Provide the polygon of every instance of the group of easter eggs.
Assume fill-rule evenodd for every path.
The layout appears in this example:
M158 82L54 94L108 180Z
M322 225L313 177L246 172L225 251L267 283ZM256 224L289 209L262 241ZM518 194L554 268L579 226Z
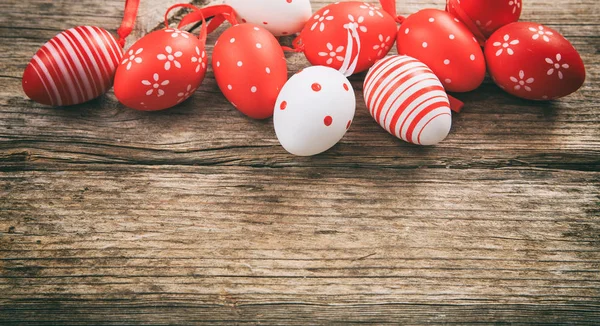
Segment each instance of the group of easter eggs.
M185 4L168 8L186 7L192 9L180 22L177 28L169 27L149 33L124 51L110 33L99 27L82 26L63 31L45 44L35 55L24 72L23 87L28 96L39 103L60 106L83 103L103 94L114 84L114 94L122 104L133 109L149 111L171 108L189 98L203 81L209 61L205 37L227 20L231 25L219 37L213 48L211 64L219 88L232 105L250 118L263 119L272 117L278 141L290 153L303 156L315 155L327 150L340 141L350 127L355 113L356 97L348 76L366 71L363 86L364 101L372 117L391 134L412 144L433 145L445 139L451 128L452 111L458 112L463 104L445 92L471 92L481 85L487 72L498 86L512 95L529 100L552 100L571 94L581 87L585 79L585 70L581 57L572 45L555 30L535 23L518 22L522 8L521 0L480 1L476 0L447 0L445 10L425 9L406 17L396 16L395 0L380 0L381 8L374 4L354 1L342 1L330 4L313 13L309 0L225 0L225 4L198 8ZM284 51L302 52L312 65L289 77ZM291 48L281 46L276 36L297 35ZM181 29L194 23L201 23L199 37ZM399 54L387 56L394 43Z

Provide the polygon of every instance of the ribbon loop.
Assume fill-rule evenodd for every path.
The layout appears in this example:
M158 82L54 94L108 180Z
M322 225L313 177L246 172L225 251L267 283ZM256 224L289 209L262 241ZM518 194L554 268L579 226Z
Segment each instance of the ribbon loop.
M228 5L215 5L213 6L205 7L201 9L196 8L197 10L185 16L180 22L178 27L180 28L184 26L189 24L196 23L205 19L211 19L208 25L207 29L207 33L211 33L219 27L223 22L228 21L232 25L237 25L238 23L234 9Z
M117 33L119 37L118 42L123 49L125 45L125 40L128 35L132 32L135 22L139 6L140 0L126 0L125 4L124 15L122 22L120 26L117 30Z
M473 33L477 40L480 46L485 46L486 38L479 28L476 24L462 8L458 0L447 0L446 6L446 10L452 8L462 23Z
M282 46L281 46L284 51L289 52L299 53L304 52L304 45L302 42L301 35L298 35L292 42L292 47Z
M382 7L382 9L393 17L396 17L397 14L395 13L397 12L396 7L396 1L394 0L381 0L379 1Z
M180 29L184 26L196 22L201 22L201 26L199 35L199 39L203 44L206 42L208 31L207 23L205 17L203 13L203 9L201 9L190 4L177 4L168 8L165 14L164 21L166 27L169 28L168 15L173 9L178 8L185 8L192 9L192 12L184 17L179 23L177 28ZM185 22L187 17L191 15L196 19L194 21L188 20L190 22Z

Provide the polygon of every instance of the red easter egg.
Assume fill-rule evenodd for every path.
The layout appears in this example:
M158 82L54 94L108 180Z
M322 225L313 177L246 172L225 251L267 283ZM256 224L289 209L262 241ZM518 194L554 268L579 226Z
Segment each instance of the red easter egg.
M519 22L504 26L493 34L485 44L485 54L490 74L495 83L509 93L522 98L534 100L542 100L555 99L571 94L580 88L585 80L585 67L579 54L572 44L555 30L535 23L525 22Z
M248 23L236 25L224 31L218 39L214 47L212 59L212 64L217 84L226 98L241 112L254 119L264 119L272 116L277 97L287 79L287 67L283 50L273 35L263 27Z
M132 45L129 50L125 52L124 57L116 72L114 86L114 93L118 100L126 106L137 110L150 111L166 109L180 103L191 96L200 85L205 75L207 66L207 57L204 43L192 34L176 29L170 28L156 31L145 36Z
M324 7L315 13L306 24L295 42L300 43L306 57L311 64L328 66L338 70L347 76L366 70L389 52L394 42L397 30L397 26L394 18L384 11L370 4L359 2L350 1L348 2L337 2Z
M448 0L446 10L461 20L481 41L485 41L492 33L501 27L514 22L518 21L522 10L522 0L516 0L491 1L471 0Z
M102 95L111 87L114 75L122 56L122 51L114 37L104 29L92 26L80 26L63 31L54 37L41 47L34 56L24 71L22 82L23 89L27 96L38 103L56 106L65 106L83 103Z
M440 80L447 91L454 92L469 92L480 86L484 79L486 70L484 56L480 47L473 34L454 16L444 11L433 9L424 9L410 16L402 24L397 35L397 45L398 53L410 56L419 60L428 66Z

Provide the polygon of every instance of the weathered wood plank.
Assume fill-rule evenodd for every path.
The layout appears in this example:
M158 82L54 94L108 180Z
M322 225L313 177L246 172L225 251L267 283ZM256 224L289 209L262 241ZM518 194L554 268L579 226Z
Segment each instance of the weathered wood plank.
M551 311L550 306L583 311L585 318L597 317L600 294L600 231L597 206L599 174L594 172L417 169L381 170L331 168L260 169L227 167L165 167L160 169L96 164L98 171L66 170L3 173L0 180L4 186L0 214L0 229L13 230L3 238L3 274L0 278L1 302L24 304L19 308L40 317L26 306L45 300L43 311L50 309L49 302L61 302L77 311L89 309L113 309L115 300L129 299L137 305L153 305L166 299L168 310L200 304L234 306L240 319L251 317L257 303L272 308L291 301L299 312L318 313L320 305L342 304L354 312L390 310L386 320L408 308L401 303L428 305L519 304L536 305L535 313ZM224 307L211 307L195 316L200 319L216 314L231 318ZM416 314L414 321L425 321L429 314ZM551 314L551 321L570 317ZM274 310L271 322L283 317ZM525 315L513 320L526 321L529 315ZM147 313L142 306L131 310ZM343 318L325 314L322 318Z
M429 149L406 145L380 130L362 104L362 75L352 77L359 105L353 127L339 146L314 158L291 157L278 145L270 121L252 121L242 116L220 95L211 70L200 90L181 106L162 112L146 113L123 108L111 93L91 103L70 108L47 108L27 100L20 88L20 74L38 46L63 29L82 24L98 25L114 32L120 21L124 1L9 1L0 4L0 72L0 323L69 324L151 324L194 323L224 324L401 323L475 323L479 322L591 324L600 319L600 119L597 100L600 93L600 45L597 20L600 9L593 0L554 2L527 0L522 19L538 21L561 31L580 51L588 69L588 79L579 93L549 104L522 101L503 93L488 80L477 92L457 95L468 103L463 113L454 116L452 135L440 145ZM132 41L160 25L164 10L175 1L144 0ZM410 0L398 2L399 11L404 15L425 7L443 8L443 0ZM301 54L288 54L290 74L308 64ZM315 9L331 1L312 1ZM215 42L217 34L209 36L209 45Z

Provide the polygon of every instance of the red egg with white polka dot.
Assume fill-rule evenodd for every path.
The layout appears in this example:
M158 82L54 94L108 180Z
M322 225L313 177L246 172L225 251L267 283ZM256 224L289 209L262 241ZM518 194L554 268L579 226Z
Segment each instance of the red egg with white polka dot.
M556 31L540 24L527 22L519 22L504 26L494 33L487 41L485 47L485 54L490 75L496 84L509 93L518 97L533 100L548 100L563 97L572 93L579 89L584 83L586 74L583 62L579 54L569 41Z
M397 36L397 45L398 53L410 56L417 59L427 65L440 80L447 91L454 92L469 92L480 86L484 79L486 70L484 56L480 47L472 32L454 16L444 11L433 9L425 9L407 17L400 27Z
M354 117L356 104L353 88L345 76L333 68L322 66L313 66L302 70L290 78L281 91L277 99L273 120L275 131L278 139L284 149L292 154L302 156L312 156L328 150L340 141L350 126Z
M324 7L315 13L306 24L295 43L299 45L309 62L314 65L323 65L337 69L346 76L363 71L369 68L378 60L386 55L392 47L395 39L397 28L396 22L392 16L374 5L361 2L347 1L349 2L337 2Z
M133 44L125 53L115 75L114 88L115 95L120 102L126 106L134 109L146 111L162 110L177 105L192 95L202 82L207 68L207 58L204 43L192 34L176 29L170 28L153 32L145 36Z
M233 7L237 14L237 20L244 23L248 22L256 25L260 25L276 36L292 35L298 33L303 27L312 14L311 4L309 0L225 0L225 3Z
M274 36L262 27L247 23L234 26L224 31L216 42L213 52L212 64L217 84L227 99L241 112L254 119L264 119L272 116L275 102L280 91L287 79L287 66L283 51Z
M386 131L405 141L420 145L434 145L445 139L451 129L451 113L449 100L439 80L425 64L411 57L403 55L396 55L387 57L379 61L370 69L365 78L363 90L366 105L371 115Z
M495 31L501 27L514 22L518 21L522 10L522 0L516 0L484 1L478 0L448 0L446 10L462 21L482 43Z

